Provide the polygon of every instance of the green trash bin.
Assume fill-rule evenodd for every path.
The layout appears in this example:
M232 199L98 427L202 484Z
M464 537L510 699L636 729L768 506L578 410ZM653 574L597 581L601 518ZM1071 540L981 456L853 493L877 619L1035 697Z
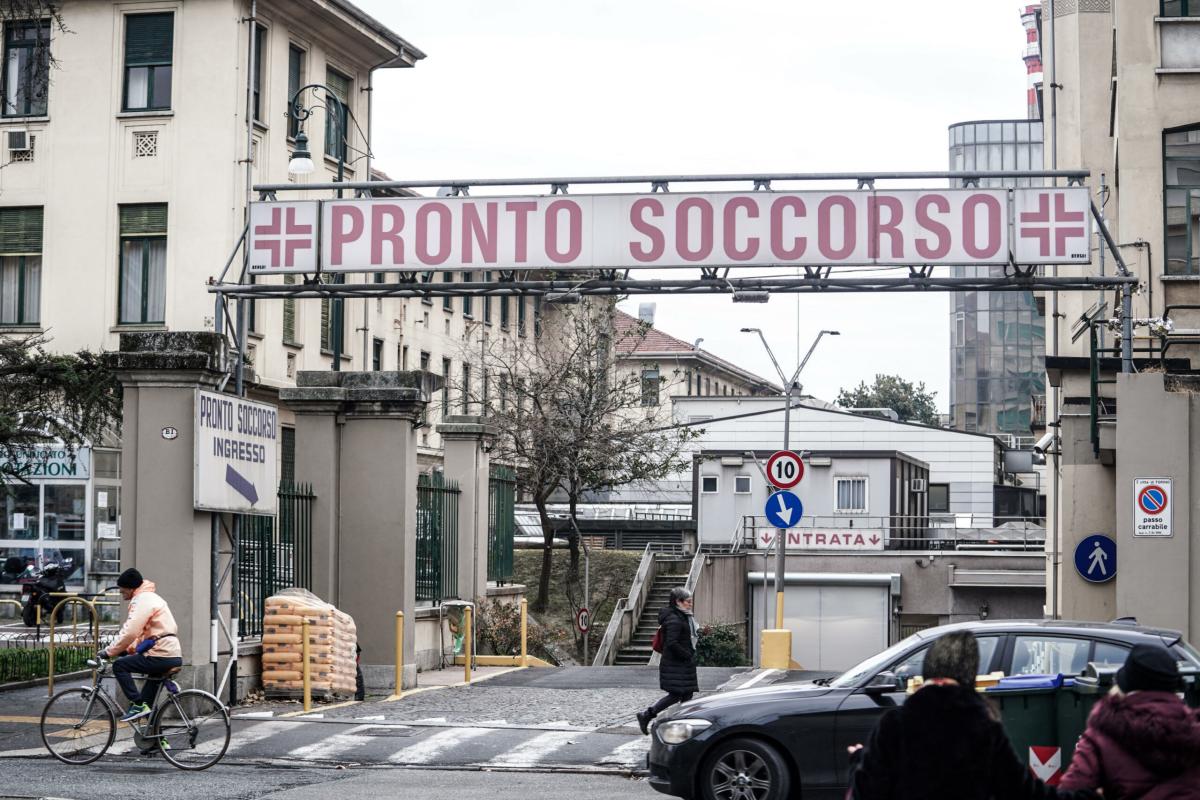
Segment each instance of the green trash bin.
M1088 718L1094 705L1110 690L1115 681L1115 674L1118 667L1090 663L1082 676L1066 680L1057 697L1057 723L1058 743L1062 750L1062 764L1064 773L1069 764L1079 739L1086 728Z
M1062 746L1058 735L1059 719L1059 696L1063 683L1062 675L1032 675L1005 678L985 692L986 696L998 709L1002 723L1017 755L1027 766L1030 762L1031 748L1054 748Z

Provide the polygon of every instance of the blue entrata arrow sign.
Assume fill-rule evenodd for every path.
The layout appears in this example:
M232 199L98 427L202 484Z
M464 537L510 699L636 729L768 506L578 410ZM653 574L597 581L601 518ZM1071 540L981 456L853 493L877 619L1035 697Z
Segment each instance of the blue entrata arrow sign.
M774 527L784 529L791 528L798 524L803 515L803 506L797 495L789 491L778 491L768 497L765 507L765 515L769 523Z
M247 499L252 505L258 502L259 496L254 485L248 480L234 469L231 465L227 465L226 473L225 477L226 483Z

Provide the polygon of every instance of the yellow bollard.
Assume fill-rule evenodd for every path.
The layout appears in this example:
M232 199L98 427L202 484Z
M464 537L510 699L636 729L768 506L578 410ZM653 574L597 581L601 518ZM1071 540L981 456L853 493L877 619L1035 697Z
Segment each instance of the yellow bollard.
M527 646L527 599L523 596L520 602L520 646L521 666L528 667Z
M309 619L306 615L302 620L302 668L303 690L303 708L305 712L310 712L312 708L310 662Z
M402 611L396 611L395 661L395 686L393 698L398 699L402 696L403 658L403 649L404 615Z
M465 605L463 618L464 622L464 677L467 684L471 683L472 634L473 630L472 623L472 608Z

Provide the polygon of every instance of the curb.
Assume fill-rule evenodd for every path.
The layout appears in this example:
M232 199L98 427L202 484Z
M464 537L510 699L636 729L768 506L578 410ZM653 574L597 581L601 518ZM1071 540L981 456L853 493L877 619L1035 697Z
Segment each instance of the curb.
M49 677L37 679L0 684L0 693L7 691L34 687L49 684ZM55 674L55 681L72 680L89 676L92 670L85 670L69 673ZM10 798L35 797L33 796L0 795L0 800L10 800ZM55 798L45 798L42 800L59 800Z

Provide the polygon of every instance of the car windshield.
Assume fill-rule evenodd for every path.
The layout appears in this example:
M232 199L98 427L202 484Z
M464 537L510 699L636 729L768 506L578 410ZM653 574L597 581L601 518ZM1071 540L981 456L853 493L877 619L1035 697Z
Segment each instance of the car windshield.
M849 688L857 686L863 679L875 673L898 658L923 639L915 633L883 651L861 662L832 680L829 685L836 688Z

